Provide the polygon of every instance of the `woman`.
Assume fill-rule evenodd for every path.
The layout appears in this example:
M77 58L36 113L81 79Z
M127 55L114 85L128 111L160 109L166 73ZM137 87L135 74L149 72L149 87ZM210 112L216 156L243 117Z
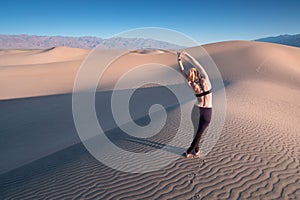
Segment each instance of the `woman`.
M194 92L196 97L197 97L200 116L198 128L196 135L192 142L190 146L185 153L186 158L193 158L193 152L196 157L200 157L199 144L201 138L203 133L206 129L211 121L212 109L212 100L211 85L208 77L203 67L199 64L197 60L192 57L192 56L185 52L178 52L178 62L181 71L183 75L187 80L189 85L190 85ZM188 72L188 74L185 73L183 64L181 59L185 56L194 65L198 66L199 71L195 68L191 68Z

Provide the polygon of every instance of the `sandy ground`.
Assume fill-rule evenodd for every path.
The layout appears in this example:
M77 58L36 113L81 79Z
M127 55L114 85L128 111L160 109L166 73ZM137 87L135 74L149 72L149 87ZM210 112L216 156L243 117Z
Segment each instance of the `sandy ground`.
M58 47L47 50L0 50L0 160L0 199L176 199L300 199L300 127L299 123L300 115L300 49L276 44L241 41L231 41L206 45L203 47L208 51L219 68L226 86L227 106L226 121L221 136L212 151L203 159L189 159L179 156L177 160L161 170L142 174L132 174L114 170L100 163L90 155L80 141L75 128L72 115L72 100L71 93L75 77L82 61L89 54L87 50ZM160 135L146 140L132 140L132 138L112 137L119 146L130 151L153 151L169 141L178 120L178 108L169 109L170 121ZM121 66L122 70L113 67L107 73L111 78L103 81L98 87L108 93L112 83L125 71L129 69L131 65L146 61L157 60L176 69L176 59L174 55L162 52L148 53L131 53L128 60L116 63L116 67ZM156 94L160 88L151 87L143 89L149 94ZM153 76L169 78L167 73L157 72L148 72ZM112 135L120 135L119 129L111 129L113 125L107 127ZM103 51L102 55L112 55L115 51ZM101 99L96 97L96 103L101 104ZM166 105L174 103L166 101ZM189 50L196 51L197 47ZM167 99L163 95L160 99Z

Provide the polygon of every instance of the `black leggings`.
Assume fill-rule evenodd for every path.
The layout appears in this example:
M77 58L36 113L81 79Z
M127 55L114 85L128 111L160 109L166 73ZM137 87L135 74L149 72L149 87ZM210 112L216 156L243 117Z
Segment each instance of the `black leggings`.
M187 151L187 152L189 155L192 151L193 150L196 152L200 151L199 150L199 143L203 133L210 123L212 114L212 108L207 108L199 107L200 116L198 128L196 135Z

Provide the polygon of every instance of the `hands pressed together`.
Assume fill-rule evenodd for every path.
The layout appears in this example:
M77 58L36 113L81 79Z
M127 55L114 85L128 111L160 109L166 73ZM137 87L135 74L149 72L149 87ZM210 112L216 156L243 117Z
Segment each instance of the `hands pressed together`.
M181 61L184 56L185 56L185 52L183 51L181 52L177 52L178 61Z

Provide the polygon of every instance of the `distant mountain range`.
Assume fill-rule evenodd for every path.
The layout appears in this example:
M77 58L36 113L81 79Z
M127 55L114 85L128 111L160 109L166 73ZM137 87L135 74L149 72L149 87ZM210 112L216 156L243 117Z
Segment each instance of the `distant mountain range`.
M143 48L168 49L181 49L185 47L165 42L151 39L135 38L125 38L117 37L113 38L105 39L98 37L87 36L79 37L55 36L51 36L21 35L8 35L0 34L0 49L46 49L58 46L64 46L76 48L91 49L97 47L103 49L139 49ZM256 41L268 42L282 44L291 46L300 47L300 34L295 35L284 35L262 38L255 40Z
M64 46L76 48L92 49L96 47L103 49L138 49L145 48L168 49L180 49L184 47L173 44L166 42L151 39L135 38L124 38L118 37L106 39L95 37L88 36L80 37L53 36L47 36L25 35L6 35L0 34L0 49L45 49L58 46Z
M285 35L276 36L272 37L268 37L255 40L256 41L268 42L282 44L291 46L300 47L300 34L292 35L287 35L287 34Z

